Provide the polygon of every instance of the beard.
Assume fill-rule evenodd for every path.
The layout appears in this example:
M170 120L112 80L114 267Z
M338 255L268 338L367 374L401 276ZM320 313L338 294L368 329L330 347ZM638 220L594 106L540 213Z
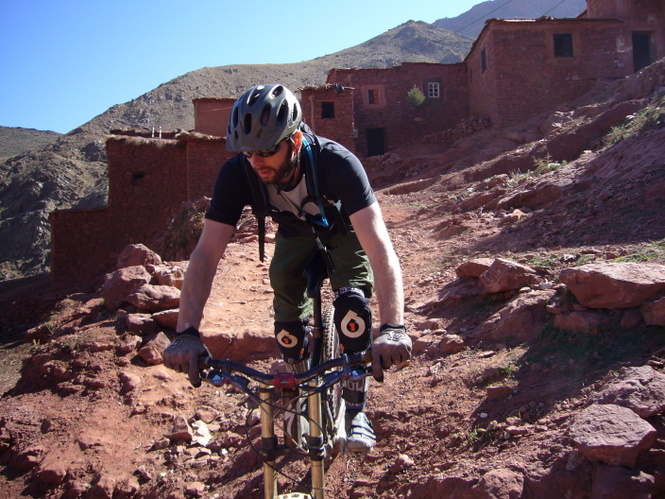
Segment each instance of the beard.
M255 170L264 184L273 184L279 187L285 187L289 182L284 183L283 180L296 170L298 165L297 157L292 157L292 158L285 160L282 164L277 167L266 166L256 169Z

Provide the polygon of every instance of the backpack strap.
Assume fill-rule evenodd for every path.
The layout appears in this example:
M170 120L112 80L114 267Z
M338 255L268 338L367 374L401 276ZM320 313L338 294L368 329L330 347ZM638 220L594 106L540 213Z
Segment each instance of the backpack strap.
M311 145L307 139L305 134L303 134L303 148L307 154L309 170L311 173L311 189L309 189L310 185L308 183L308 191L314 194L314 198L319 208L323 224L325 227L329 227L329 225L323 205L323 199L321 195L315 156ZM310 177L306 175L306 180Z
M265 262L265 237L266 233L265 222L266 214L268 210L268 200L267 193L265 189L257 175L245 159L241 158L243 165L243 170L251 190L252 200L251 208L253 213L257 220L258 227L259 257L261 262Z

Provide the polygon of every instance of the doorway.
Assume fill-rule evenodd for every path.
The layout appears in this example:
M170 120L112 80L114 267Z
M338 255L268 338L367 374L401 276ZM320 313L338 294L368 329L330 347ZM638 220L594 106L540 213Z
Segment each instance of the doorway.
M367 157L372 156L381 155L386 152L385 147L385 128L369 128L366 130L367 136Z
M651 64L651 32L639 32L637 31L632 33L633 50L634 72L636 72Z

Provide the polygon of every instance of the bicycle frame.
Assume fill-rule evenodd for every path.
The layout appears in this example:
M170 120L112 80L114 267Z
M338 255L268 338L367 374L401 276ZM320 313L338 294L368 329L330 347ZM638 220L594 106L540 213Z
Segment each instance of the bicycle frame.
M371 360L370 350L360 353L339 357L323 363L303 373L265 373L229 360L219 360L208 357L203 363L206 369L202 370L202 379L218 387L228 382L239 388L259 404L261 425L264 484L264 499L272 499L283 497L310 497L316 499L325 499L324 460L327 456L326 445L330 435L324 435L321 398L321 392L351 376L368 376L372 373L368 365ZM274 408L273 401L277 390L284 388L292 389L299 388L307 393L310 432L307 436L308 449L311 462L312 489L310 496L290 494L283 496L278 495L276 464L276 459L290 449L285 445L279 443L275 433ZM249 386L252 380L258 382L259 388L253 391Z

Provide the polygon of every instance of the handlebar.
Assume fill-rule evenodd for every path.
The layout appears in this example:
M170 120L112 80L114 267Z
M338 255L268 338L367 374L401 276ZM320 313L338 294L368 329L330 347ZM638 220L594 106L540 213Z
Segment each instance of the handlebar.
M279 372L275 373L262 372L240 363L229 360L223 360L215 359L209 356L200 359L199 364L202 379L216 386L220 386L227 382L235 385L246 391L250 382L250 378L255 381L280 388L293 389L318 377L323 377L323 387L330 386L344 378L352 376L352 372L358 370L354 375L364 377L371 373L371 368L367 365L371 364L371 351L368 350L353 354L346 354L318 365L302 373Z

